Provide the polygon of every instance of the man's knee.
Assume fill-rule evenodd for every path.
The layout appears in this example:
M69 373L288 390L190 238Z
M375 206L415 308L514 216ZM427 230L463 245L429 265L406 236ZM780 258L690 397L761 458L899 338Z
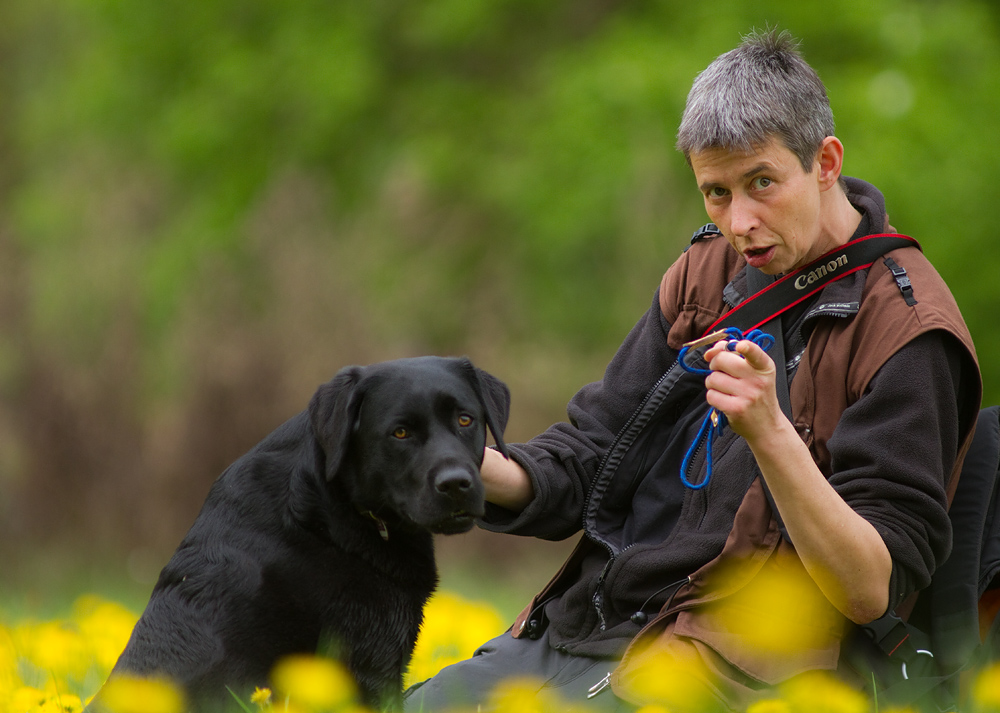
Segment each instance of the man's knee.
M484 698L484 694L492 690L500 680L510 675L511 665L516 663L517 657L503 656L504 645L515 640L506 634L484 643L471 658L444 667L433 677L410 687L404 694L404 710L408 713L427 713L477 704Z

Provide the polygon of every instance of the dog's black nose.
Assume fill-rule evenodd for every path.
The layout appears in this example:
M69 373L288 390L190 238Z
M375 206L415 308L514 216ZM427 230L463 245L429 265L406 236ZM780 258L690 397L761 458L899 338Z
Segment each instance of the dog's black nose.
M453 497L462 495L469 491L473 486L473 479L472 475L463 469L453 468L443 470L434 476L434 486L439 493Z

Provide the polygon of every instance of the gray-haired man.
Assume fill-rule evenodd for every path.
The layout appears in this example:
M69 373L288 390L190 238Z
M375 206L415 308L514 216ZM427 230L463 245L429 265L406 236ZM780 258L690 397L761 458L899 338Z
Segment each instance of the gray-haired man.
M918 298L906 300L882 259L806 296L783 313L781 341L786 361L778 368L759 342L748 339L714 344L704 354L709 376L692 375L677 367L679 349L748 297L748 267L768 276L786 275L858 238L890 231L883 197L871 184L841 176L844 156L823 84L787 34L774 31L749 35L739 47L719 57L694 81L678 134L678 147L687 158L715 229L704 230L664 276L651 308L629 334L600 381L582 388L568 406L569 419L524 444L511 446L511 461L491 451L482 469L489 503L484 528L556 540L585 532L566 565L504 635L409 693L407 711L485 704L492 686L510 676L529 677L578 705L620 711L652 700L679 711L691 704L690 685L675 699L671 687L648 687L650 667L682 668L700 689L696 699L735 709L743 707L763 690L810 670L837 670L842 636L851 623L871 622L925 585L950 548L947 496L971 435L982 392L972 341L949 291L919 250L908 246L886 254L907 272ZM793 650L763 650L738 623L761 619L812 633ZM689 454L713 408L729 421L718 440ZM781 412L776 368L785 369L791 416ZM768 575L796 582L787 592L765 590ZM764 597L742 596L761 589Z

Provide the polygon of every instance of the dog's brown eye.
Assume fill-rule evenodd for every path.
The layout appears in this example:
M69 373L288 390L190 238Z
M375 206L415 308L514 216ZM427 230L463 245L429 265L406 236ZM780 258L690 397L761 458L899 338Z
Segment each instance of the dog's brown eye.
M406 428L402 427L397 427L393 432L393 436L398 439L404 439L409 437L409 432Z
M473 424L473 417L467 414L461 414L458 418L458 424L462 427L467 427Z

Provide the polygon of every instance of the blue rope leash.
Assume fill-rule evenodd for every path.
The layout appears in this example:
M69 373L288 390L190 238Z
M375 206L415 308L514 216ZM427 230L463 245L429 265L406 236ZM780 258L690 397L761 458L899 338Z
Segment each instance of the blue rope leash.
M685 454L681 464L680 478L683 484L690 489L697 490L704 488L710 481L713 467L712 448L714 442L728 422L727 416L713 408L703 421L697 435ZM758 329L753 329L745 335L737 327L729 327L724 330L729 339L727 343L727 350L735 352L738 341L747 340L752 341L767 352L774 344L774 337ZM706 476L700 483L694 484L687 478L691 460L702 444L707 444L706 461ZM690 347L685 345L677 356L681 367L688 372L701 375L708 375L712 370L691 366L685 361Z

